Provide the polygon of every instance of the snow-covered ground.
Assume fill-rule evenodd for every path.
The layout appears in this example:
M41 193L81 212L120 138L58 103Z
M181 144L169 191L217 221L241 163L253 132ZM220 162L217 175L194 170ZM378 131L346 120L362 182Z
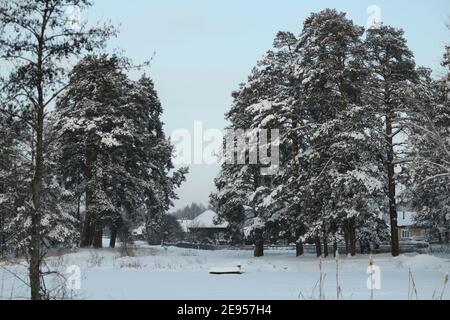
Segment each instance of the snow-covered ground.
M119 250L104 249L100 250L80 249L73 253L47 258L47 264L53 269L66 272L68 267L74 265L79 267L81 272L81 289L74 291L77 299L282 299L317 299L319 295L319 260L312 256L296 258L294 252L289 250L268 250L264 258L253 258L251 251L226 250L222 251L202 251L189 249L152 247L142 245L133 251L132 256L123 256ZM434 296L440 296L444 285L444 275L450 271L450 257L436 257L428 255L405 255L395 258L388 255L375 255L373 263L381 268L381 289L374 291L374 299L408 299L408 290L412 287L409 274L410 269L419 299L430 299ZM339 282L344 299L370 299L371 291L367 288L369 256L360 255L352 258L341 257L339 267ZM0 263L0 298L23 298L27 296L27 287L13 273L24 276L25 267L15 264ZM336 264L333 257L323 260L324 294L326 299L336 299ZM245 273L241 275L210 275L207 271L211 268L218 268L241 265ZM450 299L450 287L444 295L444 299Z

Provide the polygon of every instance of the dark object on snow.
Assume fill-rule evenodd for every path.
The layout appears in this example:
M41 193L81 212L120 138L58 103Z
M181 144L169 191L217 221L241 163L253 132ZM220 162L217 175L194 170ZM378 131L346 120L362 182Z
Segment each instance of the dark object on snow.
M211 268L209 271L210 274L217 275L237 274L243 274L243 272L240 265L239 265L235 267L227 267L215 268Z

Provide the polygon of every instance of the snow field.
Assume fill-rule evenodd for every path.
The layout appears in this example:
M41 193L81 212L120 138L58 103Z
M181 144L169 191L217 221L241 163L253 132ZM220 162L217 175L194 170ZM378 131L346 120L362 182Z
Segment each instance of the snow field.
M259 299L266 300L319 299L319 260L311 255L297 258L292 250L266 250L266 256L261 258L253 258L251 251L228 250L218 251L204 251L188 249L152 247L143 245L128 251L128 256L122 250L105 249L101 250L79 249L75 252L47 258L46 263L50 269L65 273L70 265L78 267L81 273L80 290L73 290L74 298L79 299L228 299ZM450 257L440 258L429 255L404 255L394 258L387 254L373 256L374 264L381 269L381 289L374 291L374 299L408 299L412 287L410 273L414 281L419 299L432 299L440 296L443 290L445 274L450 272ZM370 299L371 293L367 287L369 256L361 255L354 257L339 257L339 285L342 289L341 299ZM4 299L13 298L26 298L28 293L27 286L11 273L19 274L22 279L26 279L26 267L22 264L1 263L0 272L0 297ZM336 261L332 256L322 261L323 293L325 299L336 299ZM240 264L245 273L241 275L211 275L208 271L212 268L232 267ZM450 289L442 295L444 299L450 299Z

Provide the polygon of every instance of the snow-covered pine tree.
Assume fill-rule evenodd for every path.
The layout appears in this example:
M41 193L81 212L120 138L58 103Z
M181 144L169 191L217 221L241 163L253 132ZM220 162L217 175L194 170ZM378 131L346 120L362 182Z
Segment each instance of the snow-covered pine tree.
M113 148L119 145L118 136L123 135L132 135L132 131L125 131L121 130L126 119L122 119L118 113L120 106L126 103L124 96L127 91L128 79L119 69L119 60L114 58L110 59L104 56L98 58L89 56L76 65L71 73L70 83L64 96L58 101L53 128L60 136L61 161L60 165L64 180L69 187L77 183L78 187L74 191L82 192L79 188L80 184L84 183L85 201L85 214L81 239L81 246L90 246L96 240L95 247L101 247L101 231L108 220L121 215L112 199L105 193L108 189L116 186L111 184L106 189L104 184L111 181L104 181L112 178L120 171L110 159L115 156ZM84 172L79 171L84 168Z
M271 108L261 108L252 125L257 126L270 124L271 128L280 129L280 163L279 170L271 178L270 190L261 203L262 208L270 213L269 218L266 224L267 234L273 238L274 242L283 239L287 241L297 243L297 255L303 255L302 237L306 232L301 201L300 188L301 184L299 177L305 166L301 164L300 151L305 149L306 140L305 133L306 114L304 108L302 93L302 81L297 70L297 64L301 59L299 51L297 38L291 32L279 32L275 39L273 48L262 61L269 67L270 77L274 79L275 84L271 96Z
M243 241L242 236L242 231L248 219L256 218L246 214L251 214L249 205L248 194L254 192L256 183L255 178L258 174L252 171L250 166L242 166L227 164L223 164L220 172L214 181L216 187L218 191L210 195L210 203L218 215L219 221L228 221L228 232L231 240L235 243L240 243Z
M384 226L381 209L383 205L382 156L383 146L377 131L383 124L370 107L364 103L363 89L366 82L366 69L363 61L365 54L361 39L363 28L356 26L342 14L334 10L326 10L311 16L307 21L299 41L290 33L280 32L275 40L274 47L258 64L248 82L234 96L236 101L228 115L233 128L280 128L280 171L269 179L258 177L258 167L254 166L255 172L249 171L249 166L224 164L216 182L219 191L211 197L220 215L226 220L236 222L237 230L245 219L245 205L250 206L256 217L256 225L265 230L266 237L272 235L278 240L282 238L297 240L298 255L302 253L301 242L309 238L317 242L318 256L322 253L320 241L328 242L329 235L333 237L335 249L342 233L347 236L348 251L354 254L357 240L366 245L368 239L378 239ZM225 209L227 204L236 205L233 210ZM328 252L328 245L324 245L324 253ZM357 239L356 230L361 231Z
M238 147L238 140L234 141L234 146L227 145L225 152L234 156L234 163L225 160L221 171L215 181L218 192L211 196L211 203L217 211L220 219L225 220L230 224L231 234L239 234L246 223L247 237L251 238L255 245L255 257L263 256L264 242L266 223L271 214L267 207L263 204L263 200L272 192L273 184L273 177L265 176L260 172L263 165L259 163L250 163L249 149L257 148L260 140L258 130L276 128L275 109L279 107L273 100L277 92L278 84L282 78L282 70L279 66L277 57L270 50L253 70L246 84L242 84L240 90L233 93L234 102L226 117L231 124L226 131L238 134L251 131L258 138L244 137L248 148L243 157L245 163L239 163L237 151L229 153L231 148ZM225 159L228 154L224 154Z
M138 90L136 94L134 102L144 116L137 114L134 120L138 123L137 127L141 129L141 135L136 138L135 144L139 150L144 150L143 155L139 156L133 155L134 151L129 149L128 157L132 163L138 163L134 169L130 169L135 175L141 179L142 187L144 191L144 216L137 217L138 223L145 222L147 231L154 227L158 227L166 221L168 212L173 205L173 200L178 199L176 191L186 179L186 175L188 172L188 167L183 167L175 169L172 162L172 158L174 151L174 147L167 138L163 130L163 124L161 120L162 111L162 107L156 92L153 82L150 78L144 76L135 84Z
M356 255L356 229L365 225L369 217L380 216L379 204L382 199L382 185L380 171L379 141L376 130L378 123L375 116L362 100L362 91L365 84L366 72L364 63L365 53L361 38L364 31L362 27L357 26L342 13L328 9L311 15L305 22L299 43L301 56L298 70L304 87L304 100L308 107L309 139L309 148L302 154L308 164L305 182L303 186L307 215L308 235L316 240L318 256L322 253L320 249L320 241L324 242L324 255L328 254L329 237L333 237L336 243L339 232L344 232L348 253Z
M368 53L368 69L371 76L366 90L369 97L369 102L377 113L383 118L385 129L385 169L387 180L386 187L389 203L389 209L391 233L391 244L393 256L399 256L399 246L397 220L396 177L396 165L399 160L400 147L404 142L403 131L404 127L402 123L409 110L411 103L405 93L409 82L415 78L415 64L413 55L408 47L403 31L387 26L381 26L367 31L365 46Z
M261 129L276 129L280 131L279 147L280 151L280 161L286 163L294 158L291 146L299 133L294 133L298 128L300 113L296 113L291 105L298 100L299 94L292 89L293 62L295 62L297 38L291 33L287 32L279 32L275 38L273 48L258 62L247 83L241 87L240 91L234 93L235 102L227 117L232 124L230 129L245 129L256 132ZM248 219L244 212L254 212L253 222L246 227L246 234L251 236L255 242L255 256L263 255L263 239L270 237L277 240L293 238L291 230L295 230L289 220L290 212L287 208L286 197L282 198L280 193L283 181L289 173L285 169L284 163L275 174L270 176L263 176L260 171L263 166L259 162L259 165L225 165L222 172L217 181L221 180L219 191L229 184L231 191L242 194L238 214L241 218L236 229L242 223L241 219ZM233 177L232 171L244 178L238 180L243 182L243 192L237 191L238 186L231 183L237 178L232 178L225 182L226 177ZM248 206L252 210L244 210L243 206ZM255 148L259 146L249 146Z
M437 236L441 242L449 243L450 237L450 201L449 197L450 191L450 143L448 138L450 134L450 104L448 98L448 91L446 79L433 80L431 76L431 69L419 68L417 72L419 77L417 81L411 88L410 94L414 99L414 109L408 122L410 157L412 161L405 164L404 169L408 178L407 183L408 187L405 193L405 201L416 211L415 222L419 225L431 228L431 236Z
M13 252L18 252L17 243L17 235L22 233L23 226L17 229L11 224L17 214L28 205L29 184L27 180L29 176L29 162L27 156L28 154L23 142L29 138L29 134L26 130L26 126L22 120L12 115L7 108L0 110L0 256L2 257Z
M291 200L285 186L289 173L290 163L295 157L292 145L298 134L297 129L301 113L295 109L299 93L292 89L295 58L298 54L296 50L297 39L291 32L278 32L274 40L273 47L258 63L259 74L256 81L264 88L258 99L260 101L247 107L245 111L253 116L249 129L253 130L266 129L269 133L272 128L279 131L279 141L276 145L279 149L279 167L270 176L260 176L261 185L249 196L250 206L255 210L257 217L250 228L254 230L256 236L259 229L263 228L264 238L275 243L282 240L289 241L295 241L295 232L296 228L291 218L293 214L289 205ZM262 163L257 170L261 169ZM261 148L261 139L259 143Z
M249 205L248 194L256 190L258 183L258 172L248 165L242 164L237 164L235 160L231 161L226 159L227 156L236 156L235 151L231 154L226 154L226 149L223 154L221 169L214 181L217 192L213 192L210 196L210 204L217 213L219 221L227 221L229 225L229 234L232 240L240 243L242 230L247 219L246 213L246 209ZM248 128L252 120L251 114L245 113L244 107L251 103L247 100L253 101L253 89L249 86L241 85L240 90L232 93L234 100L231 110L227 112L226 117L231 123L227 128L230 133L237 128ZM224 140L223 147L228 148L235 146L227 146Z
M255 256L263 256L263 228L253 228L256 224L252 223L258 220L257 213L250 205L249 195L256 191L259 187L261 182L260 169L258 165L251 165L247 162L249 157L246 153L245 157L246 163L242 164L236 163L237 153L228 149L224 153L224 157L221 170L219 174L215 179L215 185L218 191L210 195L210 200L211 204L217 212L219 220L228 221L230 233L235 240L239 241L241 231L245 223L251 220L249 228L252 228L255 246ZM232 123L227 129L230 134L236 130L244 130L250 128L252 121L252 114L246 112L246 107L254 104L257 100L256 93L258 92L257 81L254 86L249 78L250 83L246 85L242 85L240 90L233 93L234 101L230 111L227 113L226 118ZM236 140L233 146L228 145L224 148L233 148L238 145ZM233 163L225 158L230 155L234 158ZM259 223L258 227L263 227ZM252 208L248 211L246 208ZM252 72L256 73L256 69ZM249 214L253 216L246 216Z
M173 167L171 161L173 148L165 137L160 119L162 108L151 80L144 76L138 81L130 81L123 71L130 64L124 59L104 55L99 57L91 56L82 60L72 71L70 85L58 104L53 128L59 135L61 173L67 186L73 188L78 197L84 193L85 210L81 246L102 247L101 238L104 227L108 226L111 232L110 246L114 247L118 230L124 235L129 227L141 223L157 223L168 210L176 196L174 190L184 181L185 167L169 175Z
M33 132L29 126L29 109L18 113L13 112L15 103L11 102L0 110L0 196L1 200L0 213L0 224L1 254L14 253L27 255L27 249L30 243L31 221L30 213L31 205L29 199L34 151ZM45 172L42 193L42 214L41 237L44 247L53 247L60 244L73 245L78 237L75 228L76 218L70 214L68 203L69 194L61 187L57 178L55 167L53 144L47 143L44 148L47 157L44 163ZM46 132L47 141L53 140L50 134Z
M73 211L72 193L63 187L58 174L56 152L57 145L52 143L56 138L47 125L45 133L47 142L44 149L47 156L44 162L44 171L42 191L42 222L41 227L42 255L45 255L47 249L54 248L61 245L68 247L73 247L77 244L79 237L77 230L78 220ZM26 255L31 240L30 235L32 224L30 214L30 202L26 202L21 206L16 208L14 215L7 227L12 234L11 245ZM25 179L21 181L29 193L29 181L31 181L32 174L29 169L33 160L23 155L21 159L28 159L26 163L17 160L16 164L25 168ZM16 178L19 182L23 176L17 174ZM22 150L27 150L29 146L25 146Z

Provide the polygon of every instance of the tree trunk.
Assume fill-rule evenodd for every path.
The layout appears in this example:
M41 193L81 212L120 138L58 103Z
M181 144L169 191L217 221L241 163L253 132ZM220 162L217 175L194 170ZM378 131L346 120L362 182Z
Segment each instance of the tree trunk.
M29 251L30 261L29 270L30 288L31 300L41 300L40 283L41 273L40 275L41 254L40 250L41 242L41 221L42 217L41 212L41 206L42 190L44 171L44 95L42 85L42 57L39 53L38 64L38 84L37 88L38 94L38 102L36 118L36 125L35 129L36 137L35 160L34 175L32 183L32 204L33 206L31 210L31 235ZM42 49L40 44L39 49Z
M317 257L323 256L322 255L322 251L320 238L318 236L316 239L315 245L316 249L316 253Z
M359 241L360 249L360 254L364 254L365 252L365 244L361 241Z
M296 256L298 257L303 255L304 253L304 248L303 243L301 239L302 232L300 229L296 231L295 235L297 240L296 241Z
M31 221L31 235L29 251L30 261L29 267L30 295L32 300L41 300L40 283L40 275L41 254L40 250L41 242L41 201L44 170L44 118L45 114L43 78L43 49L44 41L42 33L38 40L37 53L37 73L36 77L37 103L35 107L35 125L36 143L34 155L34 175L31 188L32 196Z
M356 254L356 231L355 220L353 217L349 222L349 244L350 254L351 256L355 256Z
M345 221L344 226L344 237L345 243L346 255L349 255L350 252L349 239L348 225Z
M304 255L304 247L302 241L298 240L296 243L296 256L298 257Z
M81 248L85 248L90 246L91 224L91 219L89 209L86 208L85 215L85 220L84 220L82 233L80 246ZM86 206L88 202L89 201L86 201Z
M78 228L79 234L82 235L83 233L83 227L81 215L81 195L79 195L77 199L77 210Z
M328 240L327 235L324 235L324 240L323 238L324 246L324 257L328 257L329 253L328 246Z
M254 253L254 257L260 257L264 256L264 241L263 237L262 230L257 230L255 233L255 244Z
M3 258L6 254L6 242L5 233L4 222L4 218L3 213L0 212L0 252L0 258ZM4 192L0 190L0 192L1 192L3 193Z
M92 178L92 169L94 158L93 160L94 154L92 148L92 146L87 142L85 148L86 170L85 174L87 183L86 187L85 204L85 217L83 226L81 242L80 246L83 248L91 246L92 240L91 242L93 230L93 214L92 210L93 202Z
M111 226L111 230L110 245L109 243L110 248L115 248L116 244L117 232L117 227L113 226L112 228Z
M4 255L5 238L4 233L4 212L2 211L0 211L0 257L1 259ZM0 182L0 194L5 193L5 186L4 182Z
M264 256L264 241L261 239L259 239L255 241L254 256L255 257L260 257Z
M103 247L102 243L103 229L100 223L97 223L95 227L95 230L93 238L93 247L97 249L98 249Z
M443 245L442 244L444 243L442 235L440 230L437 231L438 240L439 244Z
M399 251L399 245L398 224L397 226L398 219L396 203L396 191L395 172L394 157L393 134L393 113L389 108L386 113L386 129L387 151L387 162L388 184L389 210L390 214L391 236L391 250L393 256L398 256L400 252Z
M335 258L338 252L338 245L336 237L334 237L333 244L333 255Z
M299 172L299 162L297 156L298 158L299 152L299 138L295 132L293 132L292 135L292 152L293 150L292 158L294 159L293 163L294 167L294 173L296 178L298 178ZM297 229L296 234L296 256L298 257L304 255L304 248L303 243L300 238L302 234L303 234L302 229L304 229L302 225ZM298 206L295 214L299 215L301 209ZM299 125L296 122L295 126Z

